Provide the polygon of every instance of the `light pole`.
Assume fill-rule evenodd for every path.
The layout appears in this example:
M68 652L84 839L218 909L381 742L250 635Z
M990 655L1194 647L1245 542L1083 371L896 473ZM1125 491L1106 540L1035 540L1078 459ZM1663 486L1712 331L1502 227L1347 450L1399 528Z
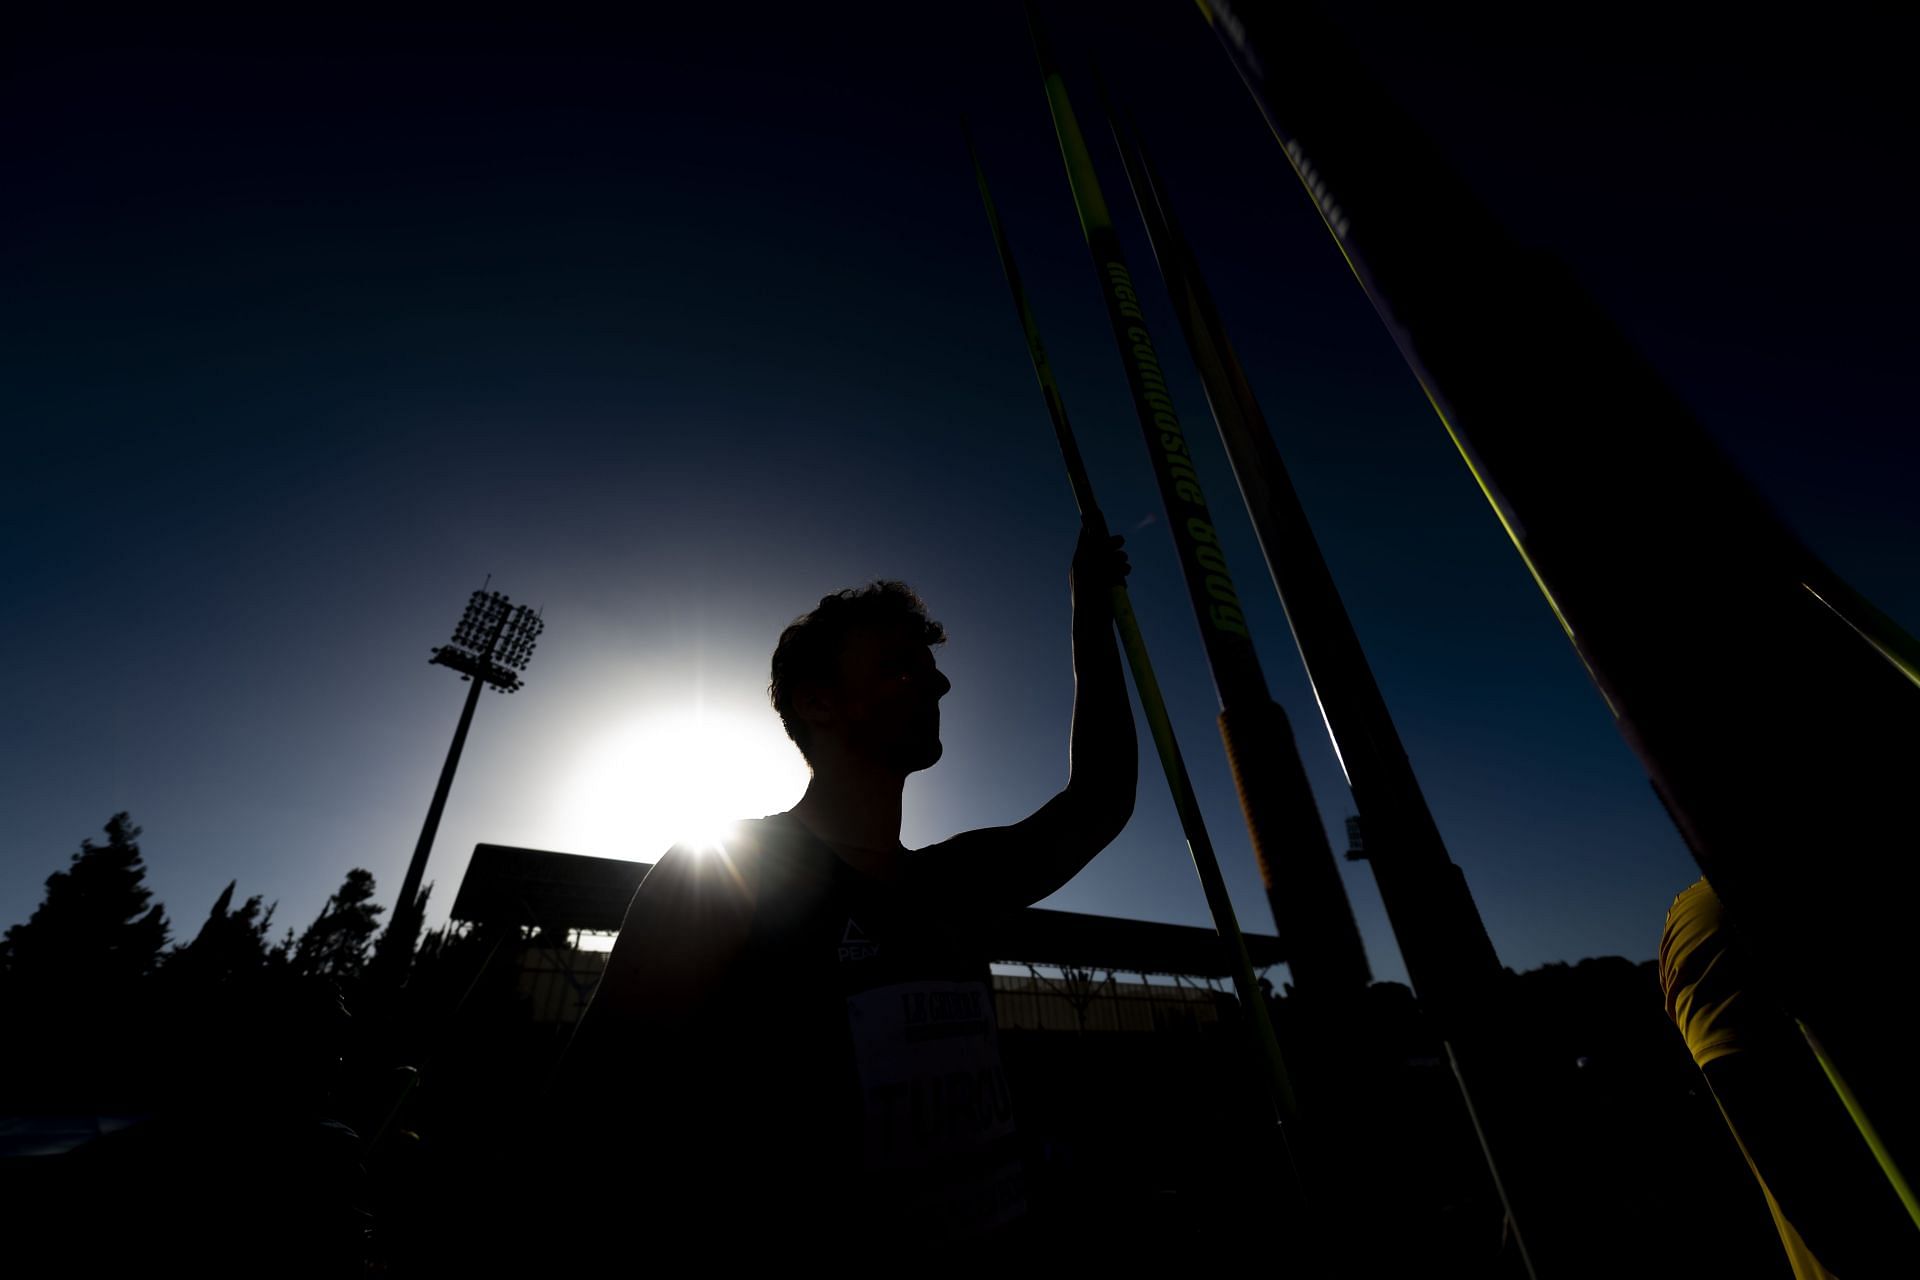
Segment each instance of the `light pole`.
M490 686L503 693L517 692L544 623L537 613L525 606L514 606L505 594L482 589L474 592L449 644L434 649L429 662L461 672L461 679L471 684L418 841L399 892L387 929L375 946L374 967L383 976L397 982L404 977L423 914L420 888L427 862L483 686Z

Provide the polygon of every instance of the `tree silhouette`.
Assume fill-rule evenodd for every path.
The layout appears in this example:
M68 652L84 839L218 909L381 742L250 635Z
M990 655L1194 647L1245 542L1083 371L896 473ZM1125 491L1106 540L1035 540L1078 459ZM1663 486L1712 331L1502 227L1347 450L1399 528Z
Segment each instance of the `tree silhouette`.
M161 904L152 903L138 841L141 832L122 811L105 823L106 845L84 840L66 870L53 872L46 881L46 897L27 922L10 927L0 943L0 962L14 991L51 992L55 989L109 991L125 989L154 968L168 937L168 923Z
M371 901L375 890L374 876L363 868L349 870L339 890L329 898L323 910L293 946L290 963L297 974L336 977L357 977L365 967L370 942L378 928L378 917L385 909Z
M235 880L224 889L192 942L169 953L164 965L169 973L215 984L227 983L263 974L277 958L284 960L284 954L269 948L266 938L278 903L262 907L263 895L253 895L238 910L230 909L237 885Z
M400 909L400 903L374 947L373 971L377 974L385 974L388 980L397 981L405 976L414 962L420 945L420 933L426 907L433 889L433 882L428 882L417 894L410 910Z

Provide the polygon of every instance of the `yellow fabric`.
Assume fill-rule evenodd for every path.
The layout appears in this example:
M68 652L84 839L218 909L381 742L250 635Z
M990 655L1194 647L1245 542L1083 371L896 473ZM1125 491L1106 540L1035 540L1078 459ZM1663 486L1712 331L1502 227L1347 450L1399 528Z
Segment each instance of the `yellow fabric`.
M1697 1063L1702 1066L1737 1049L1740 987L1736 964L1727 960L1721 932L1721 903L1703 878L1677 895L1669 909L1659 951L1659 967L1667 1014L1682 1034Z
M1704 878L1680 893L1670 906L1659 951L1659 970L1667 1014L1682 1034L1698 1066L1742 1050L1743 1019L1759 1016L1742 997L1742 980L1736 959L1730 959L1722 927L1722 905ZM1773 1196L1729 1116L1728 1126L1762 1191L1796 1280L1838 1280L1812 1254Z

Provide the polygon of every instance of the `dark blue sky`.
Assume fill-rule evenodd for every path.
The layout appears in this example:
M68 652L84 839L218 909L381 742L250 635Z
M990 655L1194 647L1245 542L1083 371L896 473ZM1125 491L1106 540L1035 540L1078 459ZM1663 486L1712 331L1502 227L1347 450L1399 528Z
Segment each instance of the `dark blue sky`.
M424 661L485 575L549 620L524 696L485 700L431 867L441 917L473 843L489 841L649 858L664 848L661 814L725 764L752 775L718 798L745 815L787 805L800 777L764 699L767 654L782 625L828 590L883 575L913 582L949 628L945 761L908 786L908 843L1021 817L1064 781L1069 678L1065 576L1076 520L958 140L957 113L971 114L1099 493L1133 550L1135 598L1244 921L1271 928L1213 725L1215 703L1060 168L1017 6L983 4L913 29L887 6L765 16L740 5L617 20L242 17L194 22L31 20L4 67L0 421L6 431L0 924L26 917L46 876L117 808L144 825L152 882L186 935L227 880L281 902L279 921L304 927L349 866L368 866L391 894L411 849L464 687ZM1363 52L1521 238L1559 251L1817 552L1900 621L1920 624L1909 387L1915 273L1889 35L1837 11L1814 30L1735 30L1632 4L1550 30L1519 12L1469 18L1373 2L1340 11ZM1695 872L1597 695L1190 5L1049 6L1086 117L1090 49L1128 96L1160 158L1438 818L1508 964L1653 951L1666 902ZM1350 803L1192 376L1169 367L1274 693L1288 709L1337 848ZM1156 766L1146 760L1134 824L1051 905L1190 924L1207 916ZM1367 871L1345 871L1377 973L1402 974ZM1153 275L1105 137L1089 129L1140 280ZM1145 301L1170 367L1185 361L1157 282ZM700 714L718 741L688 745Z

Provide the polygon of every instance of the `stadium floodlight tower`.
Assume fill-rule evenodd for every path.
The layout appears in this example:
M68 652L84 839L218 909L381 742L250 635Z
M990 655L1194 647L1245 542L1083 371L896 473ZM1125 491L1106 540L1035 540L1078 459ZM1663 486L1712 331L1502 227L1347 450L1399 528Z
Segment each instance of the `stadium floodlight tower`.
M520 675L527 667L545 622L534 609L513 605L506 595L483 588L473 593L449 644L434 648L429 662L455 670L471 684L414 853L410 862L388 926L376 948L375 965L396 979L404 976L424 913L419 888L482 689L489 686L502 693L515 693L523 686Z

